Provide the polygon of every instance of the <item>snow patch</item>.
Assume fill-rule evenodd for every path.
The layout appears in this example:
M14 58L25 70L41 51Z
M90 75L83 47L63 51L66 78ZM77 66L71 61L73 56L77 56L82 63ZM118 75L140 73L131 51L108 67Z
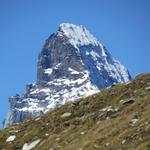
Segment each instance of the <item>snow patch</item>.
M79 74L79 72L69 67L68 69L71 73L72 74Z
M101 56L96 52L92 50L90 53L90 54L93 58L96 62L97 60L97 58Z
M122 80L124 80L120 83L124 82L128 82L129 80L128 71L127 70L119 61L115 60L114 59L114 64L116 68L116 70L118 70L120 73L120 79L122 75ZM117 72L118 71L116 71L116 72Z
M69 39L70 43L77 48L79 46L88 45L93 44L91 45L98 46L99 44L99 43L95 37L84 27L83 26L79 26L72 24L67 23L64 23L60 24L60 29L61 29L60 31L64 33ZM58 35L62 35L61 33Z
M21 108L17 108L18 111L20 111L29 112L27 111L31 112L35 111L36 112L43 111L44 108L40 107L38 107L39 103L39 100L37 99L28 98L23 100L25 101L23 102L27 102L28 104L28 106L26 107Z
M104 46L100 43L99 44L100 46L102 51L102 55L103 57L107 57L106 53L105 52Z
M51 75L53 71L53 69L51 68L47 68L49 69L45 69L44 72L46 74Z
M50 89L49 88L37 89L39 88L33 90L29 93L32 94L37 94L43 92L47 94L48 95L50 91Z
M61 63L58 63L54 68L54 69L58 69L61 65Z

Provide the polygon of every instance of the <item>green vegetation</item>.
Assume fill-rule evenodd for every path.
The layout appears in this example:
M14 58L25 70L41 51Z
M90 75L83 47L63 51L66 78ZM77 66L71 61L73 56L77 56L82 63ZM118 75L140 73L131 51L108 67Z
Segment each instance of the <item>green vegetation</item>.
M30 143L40 138L40 143L33 149L38 150L135 150L150 150L150 74L146 74L142 74L137 76L134 80L127 84L121 84L115 85L110 88L101 90L100 92L86 98L83 98L79 101L66 104L47 114L39 117L29 119L22 123L14 125L0 131L0 150L21 150L25 143ZM6 142L6 139L12 135L16 135L16 139L11 142ZM63 115L62 115L68 112L68 116Z

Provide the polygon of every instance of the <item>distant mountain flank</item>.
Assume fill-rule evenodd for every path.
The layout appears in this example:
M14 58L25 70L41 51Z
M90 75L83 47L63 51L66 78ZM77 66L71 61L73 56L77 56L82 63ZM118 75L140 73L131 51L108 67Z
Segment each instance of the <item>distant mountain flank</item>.
M100 89L105 88L117 83L123 83L127 82L131 79L130 75L128 71L119 61L115 60L103 45L84 27L68 23L63 23L59 26L58 30L47 39L40 53L38 58L37 73L37 82L33 84L29 84L26 86L26 90L24 94L20 96L20 95L13 96L9 98L10 105L8 114L4 124L4 128L15 123L24 121L27 118L44 114L57 108L69 101L74 101L92 94L97 92Z

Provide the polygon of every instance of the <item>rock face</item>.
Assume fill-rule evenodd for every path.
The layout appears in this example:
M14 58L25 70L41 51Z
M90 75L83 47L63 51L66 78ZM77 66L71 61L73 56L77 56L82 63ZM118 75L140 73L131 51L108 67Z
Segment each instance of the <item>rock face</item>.
M10 108L9 112L4 125L5 127L14 123L20 122L31 116L36 116L47 112L52 110L57 107L69 101L73 101L85 96L91 95L101 88L104 88L116 83L121 83L128 82L131 78L126 68L113 58L103 45L99 42L96 39L86 28L82 26L78 26L73 24L64 23L59 26L58 31L50 36L46 41L43 47L38 59L37 72L37 82L33 84L28 84L26 87L26 92L21 96L17 95L9 98Z

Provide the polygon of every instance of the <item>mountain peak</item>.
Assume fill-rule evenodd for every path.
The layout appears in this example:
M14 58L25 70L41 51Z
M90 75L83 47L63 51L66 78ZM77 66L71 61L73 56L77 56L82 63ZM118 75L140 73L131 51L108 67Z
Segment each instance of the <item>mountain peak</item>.
M74 101L92 94L97 92L98 90L112 85L112 84L128 82L130 80L130 76L126 68L117 61L112 57L104 46L100 43L97 40L85 27L67 23L62 23L59 28L58 31L50 36L44 45L40 53L38 58L37 73L37 81L35 84L31 84L27 85L25 93L21 96L14 96L9 98L10 105L10 109L7 117L5 123L5 127L12 124L17 122L21 122L28 118L32 116L37 116L52 110L70 101Z
M81 25L77 25L69 23L62 23L61 25L60 23L59 30L59 34L60 36L64 35L69 38L70 43L76 47L86 45L90 45L90 44L94 46L98 46L99 44L98 40L83 26Z

